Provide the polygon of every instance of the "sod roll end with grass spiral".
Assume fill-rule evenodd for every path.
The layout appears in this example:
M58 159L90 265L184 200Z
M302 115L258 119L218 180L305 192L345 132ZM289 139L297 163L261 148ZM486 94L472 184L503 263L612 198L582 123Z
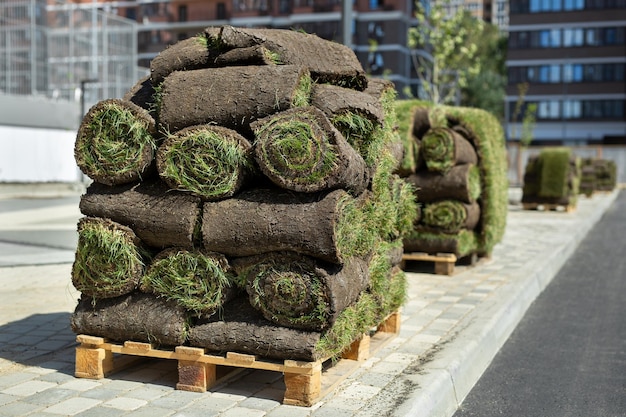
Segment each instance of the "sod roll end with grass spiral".
M84 117L77 134L74 151L75 159L80 169L93 180L108 185L115 185L128 183L140 180L147 175L153 161L156 148L154 136L155 132L155 121L146 110L131 102L117 99L106 99L93 106Z

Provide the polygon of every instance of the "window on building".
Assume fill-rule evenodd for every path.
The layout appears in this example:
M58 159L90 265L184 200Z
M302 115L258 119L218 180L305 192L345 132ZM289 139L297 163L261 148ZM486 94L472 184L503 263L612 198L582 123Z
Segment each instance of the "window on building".
M563 30L563 46L566 47L583 46L583 30L580 28L568 28Z
M576 119L581 118L582 114L582 104L580 100L565 100L563 103L563 118L568 119Z
M185 22L188 20L187 9L187 5L179 5L178 8L178 21L181 22Z
M581 82L583 78L582 74L583 72L581 64L567 64L563 66L563 82Z
M216 18L219 20L224 20L227 18L226 15L226 8L225 3L221 2L218 2L216 6Z
M557 100L552 100L546 101L539 102L538 109L538 118L543 119L556 119L560 118L560 102Z
M370 10L375 10L381 8L383 5L383 0L369 0L369 6Z

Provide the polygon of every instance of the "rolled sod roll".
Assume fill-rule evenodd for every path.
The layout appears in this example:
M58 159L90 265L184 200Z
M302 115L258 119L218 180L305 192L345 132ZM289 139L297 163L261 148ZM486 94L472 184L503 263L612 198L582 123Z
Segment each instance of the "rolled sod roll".
M477 202L469 203L465 203L454 200L445 200L431 203L426 203L422 211L422 223L427 226L437 229L443 232L452 233L457 232L463 228L471 230L475 228L480 218L480 206Z
M95 181L108 185L124 184L136 181L146 177L153 161L156 146L154 137L155 131L155 121L146 110L131 102L117 99L107 99L95 104L84 117L78 130L74 151L75 160L81 171Z
M364 255L370 248L367 242L371 240L369 235L378 232L363 226L358 215L361 199L355 199L343 190L338 190L328 193L305 194L288 192L282 190L258 188L240 192L235 197L216 202L206 202L203 207L202 230L203 245L206 250L225 254L230 257L241 257L276 251L294 251L334 263L342 263L344 257L354 254Z
M155 90L150 78L150 76L144 76L132 87L126 92L122 99L125 101L131 102L148 111L150 115L154 118L156 114Z
M188 342L191 346L200 347L216 352L225 352L234 351L257 355L267 358L311 361L317 360L316 347L320 340L321 332L307 331L279 326L264 318L261 313L253 308L248 301L247 297L239 297L225 305L221 315L215 315L206 321L201 321L189 330Z
M360 294L369 285L369 270L366 262L359 258L348 258L342 266L328 264L310 257L292 252L274 252L249 258L240 258L233 261L233 266L247 281L246 287L251 305L260 311L267 320L282 326L299 329L320 331L331 327L338 315L349 305L356 302Z
M418 227L414 233L404 238L403 243L405 252L424 252L429 254L450 253L454 254L458 257L462 257L472 253L475 253L478 247L478 237L476 233L472 231L464 229L456 233L438 233L431 230L425 230Z
M472 164L477 165L478 159L476 151L471 143L465 138L451 128L443 127L433 127L426 132L423 137L421 143L421 150L427 169L434 172L447 173L453 166L461 164Z
M189 192L200 197L204 200L217 200L232 196L239 190L254 169L254 160L252 154L252 147L248 140L233 130L224 127L212 125L200 125L186 128L170 135L158 149L156 158L158 174L172 189Z
M238 292L236 277L231 271L228 261L223 255L215 253L206 253L196 250L186 250L178 248L168 248L157 255L148 267L141 281L140 289L145 292L152 293L158 296L174 302L185 309L200 317L209 317L235 296Z
M175 71L186 71L214 66L213 62L219 54L220 50L217 37L219 34L219 28L207 28L204 32L192 37L177 42L169 46L158 54L150 63L150 75L153 85L159 85L170 74Z
M284 65L294 65L306 67L310 72L314 80L318 83L328 83L361 90L367 87L367 77L355 53L348 47L339 43L327 41L315 35L292 30L270 29L236 28L231 26L223 26L220 35L220 40L227 48L242 48L260 45L274 53L277 61Z
M262 172L273 182L280 187L290 190L307 193L340 188L346 189L357 195L364 191L369 181L369 173L363 158L345 139L330 122L323 112L313 106L289 110L266 117L251 124L256 138L254 152L255 158Z
M75 259L72 268L72 282L75 288L85 295L93 299L112 298L132 292L137 288L144 271L145 252L139 239L131 229L107 219L85 217L78 222L78 241Z
M161 88L161 104L159 114L159 122L162 129L172 133L189 126L208 124L215 124L240 131L247 131L252 121L307 102L310 94L310 76L305 67L289 65L268 65L264 66L243 66L219 68L210 68L187 71L177 71L166 77Z
M195 196L170 190L162 181L147 181L133 185L117 186L111 187L96 183L91 184L81 198L79 207L82 213L88 216L106 218L131 228L134 232L146 245L156 248L161 248L173 246L188 248L193 248L196 238L195 233L200 221L201 207L201 199Z
M134 293L114 298L99 300L94 304L90 297L81 297L77 306L71 317L71 329L77 334L84 334L103 337L109 340L119 342L130 341L151 343L164 346L176 346L185 343L189 319L183 308L154 295L135 292Z
M369 93L327 84L317 84L312 88L311 104L324 112L325 115L330 119L341 114L354 113L361 115L376 124L381 125L384 118L383 109L379 98Z
M445 199L452 199L461 201L467 203L473 203L481 194L481 182L479 170L477 166L470 164L456 165L446 173L442 175L438 173L418 171L405 179L416 188L419 202L430 202Z

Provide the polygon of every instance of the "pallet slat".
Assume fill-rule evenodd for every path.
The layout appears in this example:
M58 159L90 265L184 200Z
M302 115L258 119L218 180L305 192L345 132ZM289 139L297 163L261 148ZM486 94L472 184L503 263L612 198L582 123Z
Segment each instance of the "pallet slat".
M178 346L171 350L158 349L149 343L129 341L120 344L108 342L105 338L86 335L77 335L76 360L75 376L81 378L99 379L125 368L128 362L143 358L174 359L178 361L178 371L179 379L175 389L197 392L205 392L217 383L217 366L254 369L280 372L284 374L285 391L283 403L300 406L310 406L333 389L373 353L381 348L400 331L400 312L394 312L378 326L374 335L366 334L353 342L338 361L325 371L323 366L327 359L310 362L290 360L279 361L265 359L252 355L235 352L227 352L225 356L207 354L203 348L184 346ZM113 358L115 352L129 357Z

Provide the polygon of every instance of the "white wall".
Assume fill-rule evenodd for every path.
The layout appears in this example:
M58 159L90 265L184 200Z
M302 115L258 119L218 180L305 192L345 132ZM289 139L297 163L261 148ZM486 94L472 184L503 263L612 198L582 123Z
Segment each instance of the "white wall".
M0 126L0 182L77 182L81 180L81 174L75 162L73 152L76 134L75 130L5 126Z

